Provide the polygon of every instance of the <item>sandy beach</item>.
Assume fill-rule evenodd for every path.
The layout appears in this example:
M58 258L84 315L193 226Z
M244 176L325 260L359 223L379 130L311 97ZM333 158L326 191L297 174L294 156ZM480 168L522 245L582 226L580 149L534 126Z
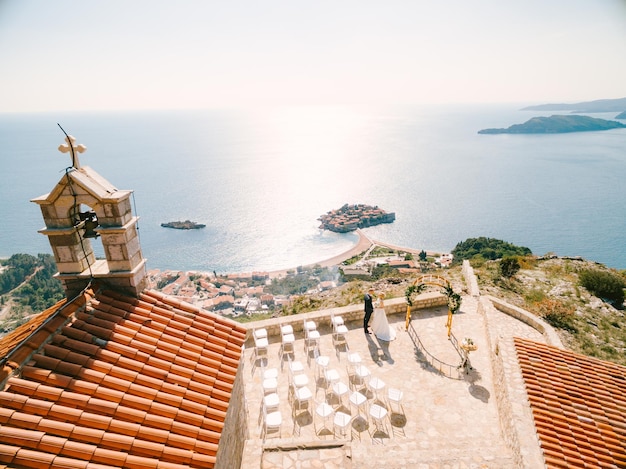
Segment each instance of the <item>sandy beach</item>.
M359 238L358 242L355 246L341 254L328 259L305 266L306 267L311 267L315 265L318 265L322 267L328 267L337 265L354 256L362 253L374 246L380 246L389 248L398 251L419 255L422 249L416 249L393 245L388 243L382 242L368 238L359 228L356 232ZM286 269L269 272L270 278L276 278L286 276L288 271L294 271L295 267L294 268ZM438 253L427 251L427 255L435 255Z
M333 257L310 265L309 267L316 265L323 267L328 267L337 265L348 259L365 251L375 244L372 240L370 240L359 228L356 232L359 237L359 241L355 246L341 254ZM286 276L287 272L295 270L294 267L290 269L287 269L269 272L270 278L274 278Z

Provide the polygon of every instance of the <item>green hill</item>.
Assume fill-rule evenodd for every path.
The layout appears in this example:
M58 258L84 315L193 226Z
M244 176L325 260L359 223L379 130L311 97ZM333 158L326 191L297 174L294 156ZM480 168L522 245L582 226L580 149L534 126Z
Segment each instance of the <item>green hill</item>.
M559 103L545 104L525 107L521 110L544 111L566 111L568 110L574 113L610 112L620 112L626 110L626 98L621 98L617 99L603 99L591 101L575 103Z
M619 122L609 120L594 118L588 116L568 115L554 115L549 117L534 117L522 124L516 124L506 128L492 128L480 130L478 134L545 134L562 133L606 130L620 128L626 128L626 125Z

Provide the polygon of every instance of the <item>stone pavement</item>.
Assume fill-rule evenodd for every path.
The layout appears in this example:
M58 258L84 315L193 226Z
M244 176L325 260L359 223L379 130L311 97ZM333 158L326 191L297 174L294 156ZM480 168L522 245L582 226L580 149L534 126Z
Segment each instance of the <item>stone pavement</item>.
M302 362L309 381L308 386L316 400L306 409L293 414L288 395L288 362L280 362L280 337L270 337L267 367L278 369L278 391L282 421L280 434L269 434L264 443L261 436L262 367L252 367L251 349L246 349L244 367L246 400L248 405L250 434L242 464L242 468L357 468L361 469L440 468L519 468L519 455L512 452L507 442L517 442L517 436L504 435L512 429L502 427L496 397L490 348L496 341L506 354L506 373L515 375L516 360L510 344L514 335L545 342L542 334L524 323L492 308L486 312L480 308L478 298L464 296L460 311L453 316L452 330L457 339L472 338L479 348L470 354L473 369L467 373L457 369L462 359L448 339L446 331L447 307L413 311L411 324L414 334L404 330L404 314L389 315L389 322L397 331L397 340L385 342L364 333L360 322L347 323L349 352L357 352L373 377L381 379L387 385L377 396L367 391L368 401L360 416L344 397L341 404L320 379L316 381L314 361L308 362L301 333L296 333L295 360ZM316 403L325 400L353 416L347 438L335 438L331 422L323 422L315 413ZM387 405L385 397L388 387L403 391L403 412L391 412L383 428L377 428L366 410L378 399ZM320 352L330 358L329 368L336 369L345 385L350 383L345 353L335 353L329 320L317 325L321 335ZM522 382L513 378L503 397L519 401L510 403L514 417L526 415L528 408ZM414 344L416 334L426 350L447 366L433 368ZM534 432L531 425L521 437L532 447Z

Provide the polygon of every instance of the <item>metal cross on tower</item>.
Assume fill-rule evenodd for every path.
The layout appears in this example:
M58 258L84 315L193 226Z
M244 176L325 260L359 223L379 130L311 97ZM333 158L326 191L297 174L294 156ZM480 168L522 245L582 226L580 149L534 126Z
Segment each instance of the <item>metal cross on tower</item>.
M76 138L71 135L67 135L65 139L66 144L61 144L58 148L59 152L66 153L71 152L72 162L72 166L77 169L80 168L80 163L76 152L81 153L85 152L87 148L82 144L75 145Z

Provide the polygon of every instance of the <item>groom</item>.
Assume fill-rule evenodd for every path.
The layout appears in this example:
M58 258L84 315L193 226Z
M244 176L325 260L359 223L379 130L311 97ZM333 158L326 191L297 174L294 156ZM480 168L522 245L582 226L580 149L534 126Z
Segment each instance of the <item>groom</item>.
M371 334L368 328L368 324L370 320L371 315L373 311L373 305L374 289L370 288L364 296L364 320L363 324L364 328L364 332L367 334Z

